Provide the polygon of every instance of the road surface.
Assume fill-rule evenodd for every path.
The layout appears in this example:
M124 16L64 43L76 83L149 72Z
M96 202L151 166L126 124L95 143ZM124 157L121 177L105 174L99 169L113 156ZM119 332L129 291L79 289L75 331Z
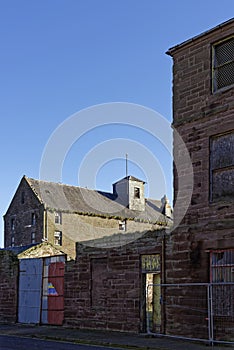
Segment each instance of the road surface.
M25 338L14 336L10 336L0 335L0 349L3 350L59 350L112 350L117 350L115 349L106 347L78 344L76 344L65 342L48 341L39 339L29 338Z

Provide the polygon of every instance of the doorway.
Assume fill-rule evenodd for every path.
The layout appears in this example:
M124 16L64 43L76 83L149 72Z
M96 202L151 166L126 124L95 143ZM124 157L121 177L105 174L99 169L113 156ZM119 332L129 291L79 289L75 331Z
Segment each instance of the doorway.
M145 288L146 288L145 292L146 300L145 306L146 304L146 318L147 330L154 333L161 333L161 289L160 285L161 281L160 273L147 273L146 276L146 283Z
M142 331L146 331L156 333L161 333L162 329L161 288L160 284L161 282L161 259L160 254L154 254L150 255L142 255L141 258L142 286L142 309L141 325Z

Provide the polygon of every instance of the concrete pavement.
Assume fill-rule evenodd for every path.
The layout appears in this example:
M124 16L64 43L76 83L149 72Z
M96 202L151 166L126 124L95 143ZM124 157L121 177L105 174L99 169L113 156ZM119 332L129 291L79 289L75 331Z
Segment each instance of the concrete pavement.
M99 345L123 348L136 349L158 349L167 350L171 349L178 350L197 350L212 349L212 346L207 346L207 344L193 342L169 338L167 337L153 337L148 335L116 332L112 331L92 330L84 330L72 328L52 326L27 325L17 324L5 325L7 324L0 324L0 335L10 335L22 337L32 337L37 338L71 342L81 344ZM215 350L223 350L224 346L215 345Z

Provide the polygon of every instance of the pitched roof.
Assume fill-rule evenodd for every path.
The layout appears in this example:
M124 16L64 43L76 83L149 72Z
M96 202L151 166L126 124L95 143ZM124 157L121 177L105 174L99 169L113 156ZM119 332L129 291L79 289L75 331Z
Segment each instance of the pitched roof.
M58 183L43 181L25 177L25 179L41 203L43 203L46 208L56 210L96 216L111 217L117 217L121 219L125 219L130 218L153 223L160 222L166 223L165 217L161 212L161 201L159 200L146 199L145 211L139 211L131 210L122 205L117 203L115 194L99 191Z
M139 179L133 176L130 175L125 177L124 178L119 180L120 181L118 181L113 184L117 184L117 183L122 181L125 180L130 180L134 181L141 182L144 184L145 184L145 181Z

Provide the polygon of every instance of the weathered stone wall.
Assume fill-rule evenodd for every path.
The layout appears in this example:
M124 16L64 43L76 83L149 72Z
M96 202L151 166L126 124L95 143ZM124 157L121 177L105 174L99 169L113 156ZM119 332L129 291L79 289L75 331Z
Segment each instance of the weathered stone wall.
M137 332L143 329L143 317L142 276L140 266L141 254L161 254L162 246L162 230L148 233L138 239L126 245L105 249L78 244L77 247L77 260L66 264L65 281L65 323L66 325L92 329L96 328L114 330Z
M157 226L149 223L143 222L138 222L134 220L126 220L126 231L120 231L119 226L119 219L101 217L88 215L84 215L73 213L62 212L62 224L56 224L54 219L55 213L52 211L47 211L47 229L48 241L54 244L54 232L57 230L62 232L62 247L57 247L63 250L67 254L74 259L76 255L76 242L81 242L99 239L106 236L112 236L121 232L121 235L127 234L130 232L142 232L142 234L147 231Z
M12 253L4 250L0 250L0 311L1 309L0 316L0 322L13 323L17 321L17 302L18 280L18 260L16 256Z
M14 196L6 214L4 218L4 246L8 247L12 245L12 237L14 240L14 246L27 245L32 243L32 233L35 233L35 243L40 243L42 239L43 227L43 208L40 204L38 200L32 191L24 178L23 178ZM35 214L35 223L32 222L32 214Z

